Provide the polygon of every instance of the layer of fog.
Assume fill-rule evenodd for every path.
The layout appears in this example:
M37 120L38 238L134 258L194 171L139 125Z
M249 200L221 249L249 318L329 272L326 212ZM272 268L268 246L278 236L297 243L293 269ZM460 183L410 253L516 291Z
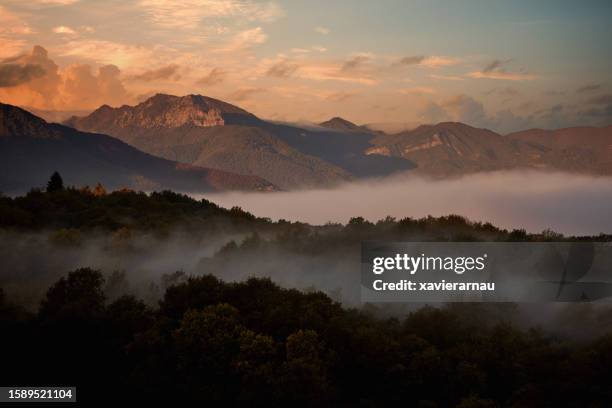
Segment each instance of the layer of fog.
M435 180L409 175L402 175L380 179L351 183L329 190L310 190L274 193L221 193L198 195L225 207L239 206L258 216L320 224L328 222L347 222L351 217L361 216L371 221L376 221L389 215L397 218L435 216L454 214L462 215L474 221L490 222L499 227L510 229L523 228L530 232L540 232L545 229L572 235L593 235L612 232L612 218L610 214L612 199L612 178L529 171L482 173L453 179Z
M195 236L178 230L162 236L134 233L127 237L119 237L115 234L84 233L70 244L57 239L57 232L25 233L0 232L0 255L4 261L0 272L0 284L10 301L35 312L48 288L67 273L81 267L89 267L100 270L106 278L104 289L109 302L124 294L133 294L154 307L170 285L183 282L189 276L212 274L227 282L242 281L250 277L267 277L283 287L304 290L321 290L347 307L360 307L360 265L359 246L342 244L314 253L303 253L289 249L275 242L273 236L261 238L270 242L261 248L241 249L228 256L218 255L218 251L229 241L240 243L249 238L249 234L205 234ZM551 333L586 339L612 331L612 309L608 303L598 304L523 304L512 307L502 304L481 304L476 311L479 324L493 324L499 321L510 321L522 327L541 327ZM423 306L419 304L386 303L366 306L370 312L383 316L402 316ZM465 305L466 313L472 309Z
M46 231L38 233L0 232L0 258L4 261L0 273L0 285L11 300L35 310L48 287L71 271L81 267L100 269L108 279L106 290L110 299L125 293L134 294L155 306L168 284L180 282L180 278L164 282L164 276L181 270L186 275L213 274L226 281L241 281L251 276L268 277L283 287L321 290L346 306L360 306L360 265L359 246L333 240L334 245L323 245L316 251L295 250L270 232L259 235L268 244L250 249L241 248L230 256L215 255L229 242L234 240L238 245L250 236L250 232L234 230L229 226L222 231L185 232L179 229L158 235L131 231L126 235L120 231L110 232ZM224 206L240 205L258 215L320 223L332 220L346 222L351 216L363 216L374 221L389 215L399 217L459 213L475 220L490 221L505 228L526 228L534 232L549 228L566 233L589 234L612 231L612 219L609 215L612 196L612 183L610 178L594 178L556 174L520 173L515 172L473 176L448 181L434 181L412 177L402 177L347 185L334 190L307 191L267 194L218 194L205 196ZM542 326L553 332L583 336L599 335L612 329L612 309L605 305L521 304L512 317L502 310L495 318L506 318L527 326ZM401 315L421 305L386 304L380 307L379 312ZM116 279L117 272L124 272L124 281ZM485 310L496 311L497 305L487 305Z

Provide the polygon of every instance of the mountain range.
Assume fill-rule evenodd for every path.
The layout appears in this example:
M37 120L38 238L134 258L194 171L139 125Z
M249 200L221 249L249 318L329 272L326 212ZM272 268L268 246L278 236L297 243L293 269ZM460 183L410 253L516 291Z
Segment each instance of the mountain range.
M115 138L103 134L85 133L69 127L57 124L51 124L15 106L0 104L0 190L4 192L21 192L30 188L44 185L52 172L59 171L68 185L93 185L100 182L107 187L115 189L126 188L141 190L148 190L168 188L181 191L254 190L273 190L276 186L259 177L240 175L216 169L200 167L159 158L143 152Z
M347 181L406 172L436 177L453 177L476 172L518 169L553 170L596 175L612 175L612 126L602 128L580 127L552 130L531 129L506 135L456 122L422 125L410 130L392 134L358 125L337 116L312 127L266 121L237 106L201 95L177 96L158 94L134 106L111 107L105 104L88 115L71 117L62 125L49 123L16 107L2 104L0 128L2 168L0 188L4 190L40 185L52 170L63 171L74 184L102 181L110 185L142 189L165 188L194 191L238 189L245 190L263 190L329 187Z
M257 175L284 189L329 186L357 178L388 174L413 168L413 163L402 158L366 155L365 151L369 146L372 133L363 129L349 132L321 127L314 129L265 121L237 107L215 99L198 95L178 96L158 94L135 106L124 106L117 108L103 106L85 117L74 117L65 122L69 126L85 131L104 133L120 139L148 153L176 161L221 169L241 174Z

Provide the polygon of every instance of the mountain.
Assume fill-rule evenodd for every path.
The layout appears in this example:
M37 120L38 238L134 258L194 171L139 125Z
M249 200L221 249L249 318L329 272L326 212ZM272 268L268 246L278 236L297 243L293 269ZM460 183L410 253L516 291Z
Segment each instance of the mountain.
M482 171L500 170L521 167L530 167L529 163L525 158L533 149L520 143L516 143L490 130L475 128L458 122L445 122L434 125L422 125L413 130L393 135L385 135L379 136L373 140L374 147L367 150L367 154L372 154L403 157L415 163L419 172L439 176L447 176Z
M199 95L177 96L158 94L135 106L123 106L115 109L104 105L86 117L73 117L65 123L80 130L110 134L148 153L185 163L219 168L240 174L257 175L285 189L334 185L354 178L384 175L413 168L411 163L401 158L369 157L363 152L370 146L371 132L353 133L322 129L306 129L295 126L267 122L236 106L211 98Z
M107 105L103 105L87 116L79 118L75 116L67 120L64 124L85 131L93 131L119 137L128 143L132 143L140 135L152 129L164 129L186 127L205 127L229 125L247 125L256 123L260 120L248 112L231 104L215 99L199 95L190 95L179 97L163 94L157 94L135 106L124 105L118 108L113 108Z
M556 169L575 172L607 175L612 174L612 125L603 128L589 127L576 127L553 130L532 129L513 133L506 136L510 140L517 141L530 146L535 152L530 158L535 167Z
M367 130L351 122L340 117L334 117L326 122L319 123L319 126L331 129L343 131L367 131Z
M415 163L417 172L442 177L485 171L521 169L555 170L578 173L606 175L612 174L612 126L603 128L585 127L550 130L533 129L503 136L490 130L477 128L462 123L452 122L444 122L433 125L422 125L413 130L391 135L380 135L372 140L374 146L366 150L366 154L402 157Z
M173 189L183 191L200 192L235 189L240 190L271 190L275 187L265 180L254 176L244 176L224 171L183 164L155 157L140 151L115 138L100 134L87 133L57 124L50 124L26 111L11 105L0 104L0 190L7 192L20 192L35 186L43 186L51 173L56 170L60 172L68 185L92 185L99 182L112 189L124 187L143 190L158 189Z

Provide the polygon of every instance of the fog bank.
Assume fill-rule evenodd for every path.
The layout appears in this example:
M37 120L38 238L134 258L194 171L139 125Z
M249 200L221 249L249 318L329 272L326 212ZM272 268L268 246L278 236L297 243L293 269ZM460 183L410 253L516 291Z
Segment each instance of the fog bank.
M506 172L482 173L449 180L435 180L409 175L403 175L346 184L334 189L311 190L271 193L217 193L193 196L207 199L225 207L239 206L258 216L320 224L328 222L347 222L351 217L361 216L371 221L376 221L387 216L420 218L428 215L437 216L452 214L462 215L474 221L488 221L497 226L510 229L524 228L529 232L539 232L548 228L565 234L588 235L603 233L612 233L612 178L529 171L511 171Z

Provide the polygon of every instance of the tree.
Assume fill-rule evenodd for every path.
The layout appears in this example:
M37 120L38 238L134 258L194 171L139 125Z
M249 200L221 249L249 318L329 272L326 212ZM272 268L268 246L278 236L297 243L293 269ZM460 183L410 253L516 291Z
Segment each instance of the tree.
M328 389L326 366L321 354L325 346L319 340L318 334L312 330L300 330L288 336L286 343L286 369L283 387L287 397L292 401L296 401L301 405L312 405L315 403L324 401L327 397Z
M98 182L93 191L94 196L99 197L104 196L108 193L107 192L103 185L99 182Z
M51 175L51 176L47 184L46 193L50 193L58 191L62 191L64 189L63 180L60 174L56 171Z
M80 319L87 320L93 317L97 317L101 316L104 310L104 306L105 298L103 290L104 279L101 272L87 268L81 268L69 273L67 277L63 277L52 286L47 292L46 296L41 303L39 314L43 319Z

